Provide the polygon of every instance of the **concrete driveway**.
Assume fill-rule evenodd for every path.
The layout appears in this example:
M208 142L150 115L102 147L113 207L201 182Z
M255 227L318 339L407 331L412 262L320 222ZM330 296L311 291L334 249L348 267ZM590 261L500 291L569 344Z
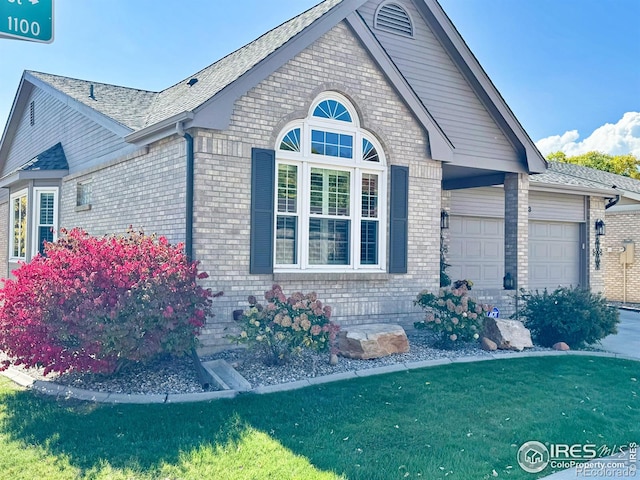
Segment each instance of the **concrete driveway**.
M628 310L620 309L620 323L618 326L618 333L607 337L601 341L601 347L606 350L612 352L635 358L640 358L640 312Z

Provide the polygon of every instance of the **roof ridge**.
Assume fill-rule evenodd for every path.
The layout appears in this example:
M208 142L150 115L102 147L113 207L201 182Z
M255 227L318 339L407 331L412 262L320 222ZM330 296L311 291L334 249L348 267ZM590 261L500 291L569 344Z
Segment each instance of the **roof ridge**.
M277 26L274 27L260 35L245 45L239 47L196 72L188 76L168 87L159 91L158 93L162 93L170 89L175 87L205 71L222 61L236 54L240 51L246 49L274 31L283 27L283 26L292 22L301 16L305 15L310 11L331 0L321 0L315 5L295 16L286 20ZM344 0L339 0L339 4Z
M153 94L158 94L159 92L155 91L131 87L116 84L108 83L103 82L72 77L45 72L43 72L32 70L25 70L25 73L35 76L41 80L47 81L39 77L39 75L55 77L59 79L72 80L72 81L83 82L89 84L100 85L105 86L125 89L129 90Z
M152 102L146 117L145 124L147 126L154 124L162 117L168 115L167 112L162 113L162 109L169 110L175 110L182 108L193 110L204 103L218 92L226 87L285 45L316 21L323 17L345 0L322 0L312 7L291 18L262 34L250 42L240 47L171 86L160 91ZM168 97L182 86L187 85L189 80L195 78L203 81L203 77L220 76L221 66L233 66L232 62L238 58L239 67L235 73L231 68L227 73L229 78L214 85L218 90L210 91L205 101L200 99L195 96L182 102L183 107L166 108L175 102ZM265 40L275 36L281 31L286 33L289 26L295 26L297 21L306 17L310 15L309 24L297 29L289 35L285 35L282 39L278 38L267 44L267 48L263 46L264 52L251 52L253 47L258 49ZM242 58L245 52L248 57L253 53L252 58ZM311 15L315 11L319 12L317 16ZM176 111L172 113L180 113Z

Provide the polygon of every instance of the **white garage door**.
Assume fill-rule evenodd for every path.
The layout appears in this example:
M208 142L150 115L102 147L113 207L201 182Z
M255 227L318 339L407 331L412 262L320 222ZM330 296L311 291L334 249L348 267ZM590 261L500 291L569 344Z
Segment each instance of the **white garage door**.
M486 288L501 288L504 274L504 219L475 217L452 215L450 219L450 241L447 256L447 261L451 266L447 271L452 281L460 279L470 279L477 287Z
M580 282L580 233L579 224L575 223L529 221L529 289L546 289L551 291L560 286L577 286Z

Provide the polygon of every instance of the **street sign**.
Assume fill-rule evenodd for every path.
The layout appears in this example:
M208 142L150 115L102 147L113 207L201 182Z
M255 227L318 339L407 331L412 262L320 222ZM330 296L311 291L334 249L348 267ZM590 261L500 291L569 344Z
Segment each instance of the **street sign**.
M53 40L53 34L54 0L0 0L0 38L11 38L43 43L51 43Z

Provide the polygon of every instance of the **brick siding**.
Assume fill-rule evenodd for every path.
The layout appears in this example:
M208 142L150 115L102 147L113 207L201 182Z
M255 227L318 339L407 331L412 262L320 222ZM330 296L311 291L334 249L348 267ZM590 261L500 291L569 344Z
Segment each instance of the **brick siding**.
M198 130L196 134L196 168L194 250L203 267L210 275L209 284L212 289L225 291L225 296L215 301L216 317L208 324L201 339L202 351L216 350L226 343L224 336L234 331L232 310L246 308L246 297L251 294L259 296L278 281L289 294L297 290L317 292L320 299L333 307L334 319L341 324L377 322L397 322L409 324L422 316L412 303L419 290L438 287L439 231L441 165L427 158L427 141L421 128L363 48L344 24L340 24L267 78L237 101L229 129L224 132ZM252 147L273 149L278 135L287 122L306 117L313 100L324 91L336 91L348 97L358 110L362 127L376 135L383 145L388 164L409 166L410 175L409 251L408 256L409 270L406 275L374 274L300 274L249 275L250 193L250 153Z
M624 286L626 273L626 301L630 303L640 303L640 245L640 210L625 212L606 212L606 235L604 239L603 255L604 267L604 291L607 298L612 301L621 301L625 300ZM620 261L620 249L626 239L635 242L635 248L634 263L626 265L626 271Z

